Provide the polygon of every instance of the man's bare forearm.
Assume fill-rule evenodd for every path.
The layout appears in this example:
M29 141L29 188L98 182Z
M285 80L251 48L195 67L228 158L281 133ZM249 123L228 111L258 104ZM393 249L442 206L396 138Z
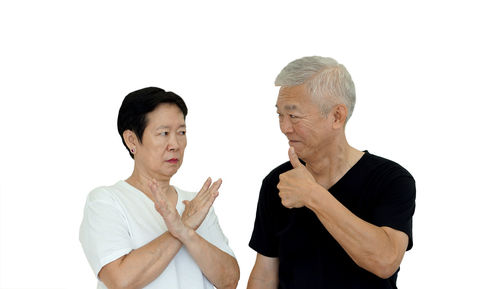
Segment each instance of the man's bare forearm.
M400 264L407 246L408 238L404 233L385 227L379 227L369 223L356 216L323 188L318 187L311 195L311 200L307 205L317 216L323 225L344 249L356 264L382 278L388 278L396 271Z

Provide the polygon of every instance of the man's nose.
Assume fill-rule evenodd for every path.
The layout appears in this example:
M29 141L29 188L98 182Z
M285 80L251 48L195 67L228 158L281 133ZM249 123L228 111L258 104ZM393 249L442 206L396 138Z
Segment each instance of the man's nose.
M282 132L282 133L287 134L293 132L293 127L289 118L289 117L284 116L280 122L280 128Z

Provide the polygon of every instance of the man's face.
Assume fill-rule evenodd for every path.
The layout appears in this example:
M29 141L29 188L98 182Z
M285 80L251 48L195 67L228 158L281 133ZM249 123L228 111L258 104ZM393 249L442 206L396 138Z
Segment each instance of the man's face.
M303 85L288 87L281 87L278 97L276 105L279 118L280 128L283 133L288 138L290 146L294 147L295 151L300 158L306 161L314 159L322 149L331 144L332 128L330 116L324 117L320 114L319 106L313 102L304 84Z

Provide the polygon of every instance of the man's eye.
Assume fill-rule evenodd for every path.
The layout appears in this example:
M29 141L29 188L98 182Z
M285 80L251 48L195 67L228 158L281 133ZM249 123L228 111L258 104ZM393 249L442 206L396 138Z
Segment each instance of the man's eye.
M164 136L168 135L168 132L164 131L165 132L161 132L160 135Z
M179 134L182 135L186 135L186 131L180 131Z
M291 119L292 118L296 118L296 116L294 115L289 115Z

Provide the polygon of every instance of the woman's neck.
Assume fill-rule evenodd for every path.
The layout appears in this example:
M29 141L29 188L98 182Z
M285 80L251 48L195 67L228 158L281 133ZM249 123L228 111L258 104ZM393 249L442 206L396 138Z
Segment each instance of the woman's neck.
M151 181L155 178L158 182L160 191L168 196L170 192L175 191L170 184L170 178L164 177L160 178L149 173L144 172L135 168L131 176L127 179L125 181L142 192L148 197L152 200L154 200L150 187Z

